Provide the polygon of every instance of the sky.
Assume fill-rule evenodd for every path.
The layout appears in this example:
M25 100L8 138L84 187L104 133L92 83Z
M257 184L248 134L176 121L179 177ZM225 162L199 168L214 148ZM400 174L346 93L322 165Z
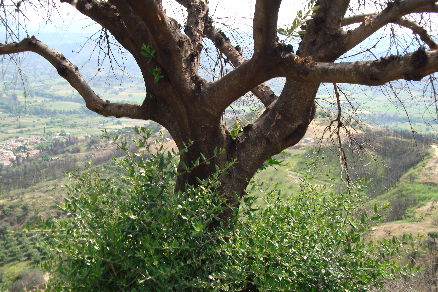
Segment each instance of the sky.
M28 25L30 31L56 32L67 28L69 32L94 32L98 30L98 26L93 24L93 22L75 10L71 5L64 3L60 5L59 15L53 13L52 18L54 25L44 23L36 11L28 11L30 21ZM221 24L228 25L233 25L236 29L245 30L250 30L252 25L252 20L255 4L255 0L209 0L210 13L214 20ZM283 1L279 15L279 27L286 25L292 22L295 15L298 9L304 7L305 0L297 1ZM177 19L180 23L184 22L185 9L173 0L163 0L163 5L168 15Z
M34 34L43 42L56 47L55 42L62 44L65 38L71 33L87 33L91 34L99 31L100 26L81 14L69 4L62 3L59 7L58 13L52 14L50 18L53 23L45 23L39 15L40 11L28 11L29 21L27 25L30 35ZM245 50L251 54L252 24L256 0L209 0L210 14L215 22L217 28L224 30L233 42L248 46L249 50ZM284 0L281 5L279 15L278 28L290 25L293 21L297 14L297 10L305 8L310 0ZM162 0L167 15L176 19L184 25L186 13L185 8L180 5L174 0ZM386 34L392 32L388 30L380 30L379 33ZM410 31L399 30L398 33L410 33ZM237 36L233 39L233 30L237 31ZM364 12L370 12L370 4ZM356 49L361 50L360 45ZM354 0L352 4L357 4ZM232 30L227 29L227 27L232 28ZM384 45L385 49L388 45ZM251 56L243 56L246 58Z

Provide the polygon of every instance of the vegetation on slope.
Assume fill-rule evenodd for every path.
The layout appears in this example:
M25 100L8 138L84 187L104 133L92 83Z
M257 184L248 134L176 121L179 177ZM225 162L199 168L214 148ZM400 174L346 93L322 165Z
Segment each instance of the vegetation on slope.
M359 156L364 163L373 162L374 158L382 164L372 163L370 167L363 171L358 164L352 165L351 173L358 179L365 173L368 183L367 194L376 200L372 202L392 201L393 207L389 209L385 213L388 219L395 220L392 216L398 201L404 203L404 212L398 219L408 219L414 207L421 203L434 198L432 194L438 193L433 183L424 183L417 181L431 156L426 150L431 141L418 139L414 142L402 133L394 134L388 137L388 132L380 132L369 136L366 140L367 145L374 145L372 149ZM297 195L300 191L300 179L309 174L308 170L312 166L311 182L320 185L335 184L338 188L344 184L340 178L339 162L335 153L324 147L301 147L289 149L275 159L281 160L292 161L288 166L276 169L269 168L258 175L262 181L278 183L278 188L288 190ZM0 196L1 206L0 220L9 224L21 226L35 223L39 216L43 215L46 220L63 219L62 213L56 210L56 206L62 202L62 194L66 191L59 187L59 179L64 175L53 167L58 161L41 161L34 163L43 169L40 173L55 171L56 175L42 175L31 183L28 192L37 192L38 187L34 183L54 184L52 191L58 194L56 202L45 194L31 200L24 190L17 189L7 192ZM23 260L31 261L31 254L19 244L22 255L20 260L14 256L12 249L5 252L9 262L0 263L0 269L8 270L7 275L10 285L21 281L22 277L18 272L11 276L9 270ZM96 152L94 145L105 147L105 142L101 141L91 143L89 139L75 145L81 147L82 161L92 158L88 153ZM23 165L2 173L1 179L29 179L29 177L11 174L32 173ZM110 176L119 173L114 162L109 162L97 170L105 176ZM405 190L404 201L400 200L401 196L392 198L389 193L385 196L380 195L392 188L392 192L399 190ZM57 156L65 154L71 155L71 144L64 150L58 150ZM107 157L96 157L92 165L97 165L105 161ZM22 186L28 185L24 180L9 185ZM309 162L309 157L313 158L315 162ZM385 146L389 146L390 151L385 150ZM319 153L317 159L313 153ZM389 179L382 179L387 174ZM39 250L34 245L33 250ZM26 167L32 167L31 163Z

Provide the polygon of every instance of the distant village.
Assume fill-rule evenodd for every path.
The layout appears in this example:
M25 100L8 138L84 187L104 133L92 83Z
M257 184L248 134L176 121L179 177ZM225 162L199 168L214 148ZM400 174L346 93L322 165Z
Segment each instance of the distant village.
M27 138L22 137L14 138L10 138L6 140L0 142L0 169L2 169L14 166L23 164L26 159L33 158L44 151L41 149L35 149L39 143L46 142L45 138L38 136L34 136ZM313 138L304 138L301 142L308 143L313 142ZM52 138L60 138L60 133L55 133ZM91 137L90 135L85 135L85 139ZM168 142L171 140L167 137L166 140ZM65 133L66 135L70 135L70 133ZM94 146L98 148L99 150L98 146Z
M3 168L10 167L14 165L18 165L22 164L24 160L33 157L41 152L41 150L34 149L37 144L44 142L44 138L40 136L33 136L35 137L26 138L22 137L16 138L10 138L6 140L0 142L0 169Z

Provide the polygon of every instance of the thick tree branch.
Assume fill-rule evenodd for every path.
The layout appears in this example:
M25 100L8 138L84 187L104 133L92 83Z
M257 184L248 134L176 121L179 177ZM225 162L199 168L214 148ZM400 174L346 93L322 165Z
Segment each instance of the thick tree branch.
M193 70L191 61L192 53L191 42L188 36L181 33L180 28L177 22L166 15L160 0L147 0L143 1L133 0L122 0L132 8L141 19L147 29L149 37L150 44L155 48L157 53L154 62L156 62L156 67L159 67L164 76L168 78L175 90L179 91L181 96L186 96L195 89L196 85L194 81L200 79Z
M280 97L268 107L259 119L244 128L241 136L232 143L228 152L230 157L234 158L238 161L245 161L245 163L238 163L232 166L229 170L229 175L233 180L238 182L244 189L248 183L248 178L252 177L263 162L270 157L278 153L284 149L299 142L306 132L308 126L314 115L314 98L319 86L318 82L314 84L299 83L288 80ZM229 179L228 176L223 179Z
M281 0L257 0L256 2L255 13L253 23L254 51L254 56L259 56L271 51L274 49L276 43L277 33L277 29L278 13L281 2Z
M401 18L393 22L399 25L410 29L416 34L420 36L421 40L427 44L432 50L438 48L438 44L434 40L428 33L426 29L425 29L415 22L405 18ZM375 17L375 14L365 14L361 15L357 15L352 17L345 18L342 22L342 26L350 25L351 24L361 22L366 22Z
M239 50L231 44L230 40L226 37L224 33L214 28L212 19L205 15L204 22L204 35L208 38L215 44L216 48L230 60L232 65L236 68L243 64L245 61L242 56ZM277 97L274 93L268 86L263 85L259 85L254 88L251 91L254 95L258 97L265 107L269 106ZM187 8L188 8L191 0L177 0L178 3Z
M267 107L275 101L278 97L269 86L266 86L265 84L261 84L250 90L261 102L262 102L265 107Z
M139 48L144 44L148 42L149 38L147 28L137 13L129 6L122 0L109 0L108 2L117 7L117 11L122 18L124 23L129 30L130 34L135 36L134 40L136 44L136 52L134 53L139 53L140 49Z
M419 7L424 7L431 4L435 4L436 0L407 0L401 1L399 0L388 3L387 8L382 11L374 16L369 16L368 21L364 22L350 34L346 35L346 36L343 42L344 48L344 52L346 52L354 47L382 27L390 23L394 22L398 20L403 16L410 13L414 12ZM332 47L333 46L339 46L339 44L333 43ZM330 50L331 48L327 48Z
M415 13L425 13L429 12L432 13L437 13L438 11L438 5L436 3L432 3L418 8L413 10L412 12Z
M270 79L270 74L269 70L264 70L266 64L268 67L270 62L268 58L263 60L255 58L252 58L239 66L216 82L208 84L207 88L209 99L205 104L205 105L209 112L214 112L221 115L230 104L257 86Z
M188 39L188 37L182 34L175 26L174 22L166 16L159 0L147 0L143 1L133 0L124 0L140 17L147 28L152 43L158 52L162 53L157 55L157 59L160 64L164 65L166 69L182 72L185 69L181 66L182 61L185 57L182 53L185 46L185 43Z
M320 8L316 12L315 20L316 18L321 17L325 19L323 23L324 29L333 33L339 30L339 25L342 20L343 19L348 8L351 0L320 0L319 2Z
M341 39L342 35L345 33L340 26L340 24L349 6L349 0L320 0L315 3L320 6L311 20L307 22L305 29L307 33L302 36L302 40L296 53L301 56L310 56L314 59L320 61L333 61L340 55L336 52L340 49L337 47L333 50L327 50L327 46L337 40Z
M366 13L368 14L353 15L355 16L346 17L342 20L341 25L341 26L345 26L360 22L364 22L364 19L370 19L374 18L377 14L378 13ZM414 9L410 12L413 13L438 13L438 6L436 3L432 3Z
M204 27L208 14L208 3L203 0L192 0L187 2L187 8L188 14L187 23L184 30L186 35L190 38L192 45L192 51L197 54L196 59L199 64L199 54L201 53Z
M430 48L431 49L437 49L438 45L434 40L429 34L426 29L425 29L421 26L415 22L404 18L402 18L394 22L395 23L401 26L411 29L415 34L419 35L420 39L427 44Z
M341 25L341 26L345 26L350 25L356 23L363 22L366 20L368 21L373 18L378 14L374 13L369 13L367 14L363 14L346 17L342 20Z
M211 40L223 55L225 55L234 67L236 68L243 64L245 61L240 52L230 41L223 32L218 31L217 29L213 27L211 20L208 20L206 25L204 31L205 36ZM254 88L250 91L265 105L263 106L268 107L277 97L272 90L267 86L263 85L259 85Z
M374 86L382 85L390 81L401 79L412 81L420 81L423 77L438 71L438 50L426 51L421 48L415 52L407 54L403 56L392 56L375 61L350 62L336 63L323 63L313 64L308 61L306 66L306 60L295 55L291 54L277 64L278 77L282 76L291 78L296 81L315 83L318 82L343 83L358 84Z
M359 84L373 86L382 85L393 80L403 79L411 81L419 81L425 76L438 71L438 50L427 51L420 49L415 52L400 56L393 56L375 61L333 63L329 62L322 62L316 63L308 59L300 57L292 53L276 56L271 59L267 58L263 61L255 59L246 62L216 82L209 85L207 89L216 92L208 106L223 110L242 95L258 84L275 77L287 77L298 82L313 83L319 83L323 82ZM260 66L265 69L260 71Z
M108 101L104 101L94 92L83 78L79 72L77 66L74 65L62 55L33 37L23 39L20 43L0 44L0 55L17 53L29 51L37 53L51 63L57 70L59 75L68 81L72 87L76 89L85 100L87 108L101 115L106 116L127 117L137 119L150 119L148 112L144 110L144 108L138 105L111 103Z
M67 3L71 5L81 13L95 21L110 32L124 48L126 48L134 56L138 54L138 45L135 38L131 35L131 30L128 30L119 15L116 7L107 2L102 2L94 0L93 1L83 0L61 0L62 3Z

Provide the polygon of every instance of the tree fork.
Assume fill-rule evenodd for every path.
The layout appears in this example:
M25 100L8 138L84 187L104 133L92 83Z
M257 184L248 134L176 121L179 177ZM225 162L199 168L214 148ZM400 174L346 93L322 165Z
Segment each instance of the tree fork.
M315 98L321 82L359 84L375 86L399 79L419 80L425 76L438 72L438 54L437 45L431 34L419 24L407 20L412 13L437 13L437 5L435 0L405 0L389 1L387 6L372 14L346 17L350 6L350 0L321 0L316 2L320 5L313 18L307 21L304 36L295 54L292 47L278 42L276 34L280 0L256 0L253 24L254 53L248 60L244 60L237 46L233 46L224 33L216 29L209 13L208 0L175 0L187 9L188 16L184 34L176 20L169 17L160 0L111 0L104 2L93 0L62 0L96 22L113 35L120 45L132 54L142 73L147 93L141 106L107 102L96 94L82 77L77 68L62 55L35 39L18 40L10 25L4 29L16 43L0 44L0 55L31 51L43 56L82 96L88 108L104 116L126 117L154 121L167 128L181 150L192 140L193 144L181 157L180 170L183 174L178 178L177 189L183 190L186 184L197 184L197 178L203 179L215 172L215 166L224 167L226 161L237 160L221 179L221 195L226 196L231 206L237 206L249 181L266 159L299 142L304 135L315 113ZM391 22L408 27L422 38L433 50L421 50L371 61L334 62L341 56ZM245 126L239 137L231 137L221 120L221 116L227 107L252 90L265 107L263 114L252 124ZM198 72L203 37L209 38L221 54L225 55L235 68L214 82L203 79ZM286 77L286 82L279 96L262 83L276 77ZM28 1L22 1L20 10L3 4L5 18L24 11ZM140 54L143 44L155 46L156 55L150 60ZM204 163L194 167L194 163L202 154L208 159L212 158L210 164ZM343 30L343 25L360 21L358 26L348 31ZM162 77L155 79L150 70L158 70ZM227 210L220 215L225 221L232 213ZM225 151L214 158L214 149ZM191 168L191 172L184 172L182 163ZM12 12L8 15L5 11L10 8Z

